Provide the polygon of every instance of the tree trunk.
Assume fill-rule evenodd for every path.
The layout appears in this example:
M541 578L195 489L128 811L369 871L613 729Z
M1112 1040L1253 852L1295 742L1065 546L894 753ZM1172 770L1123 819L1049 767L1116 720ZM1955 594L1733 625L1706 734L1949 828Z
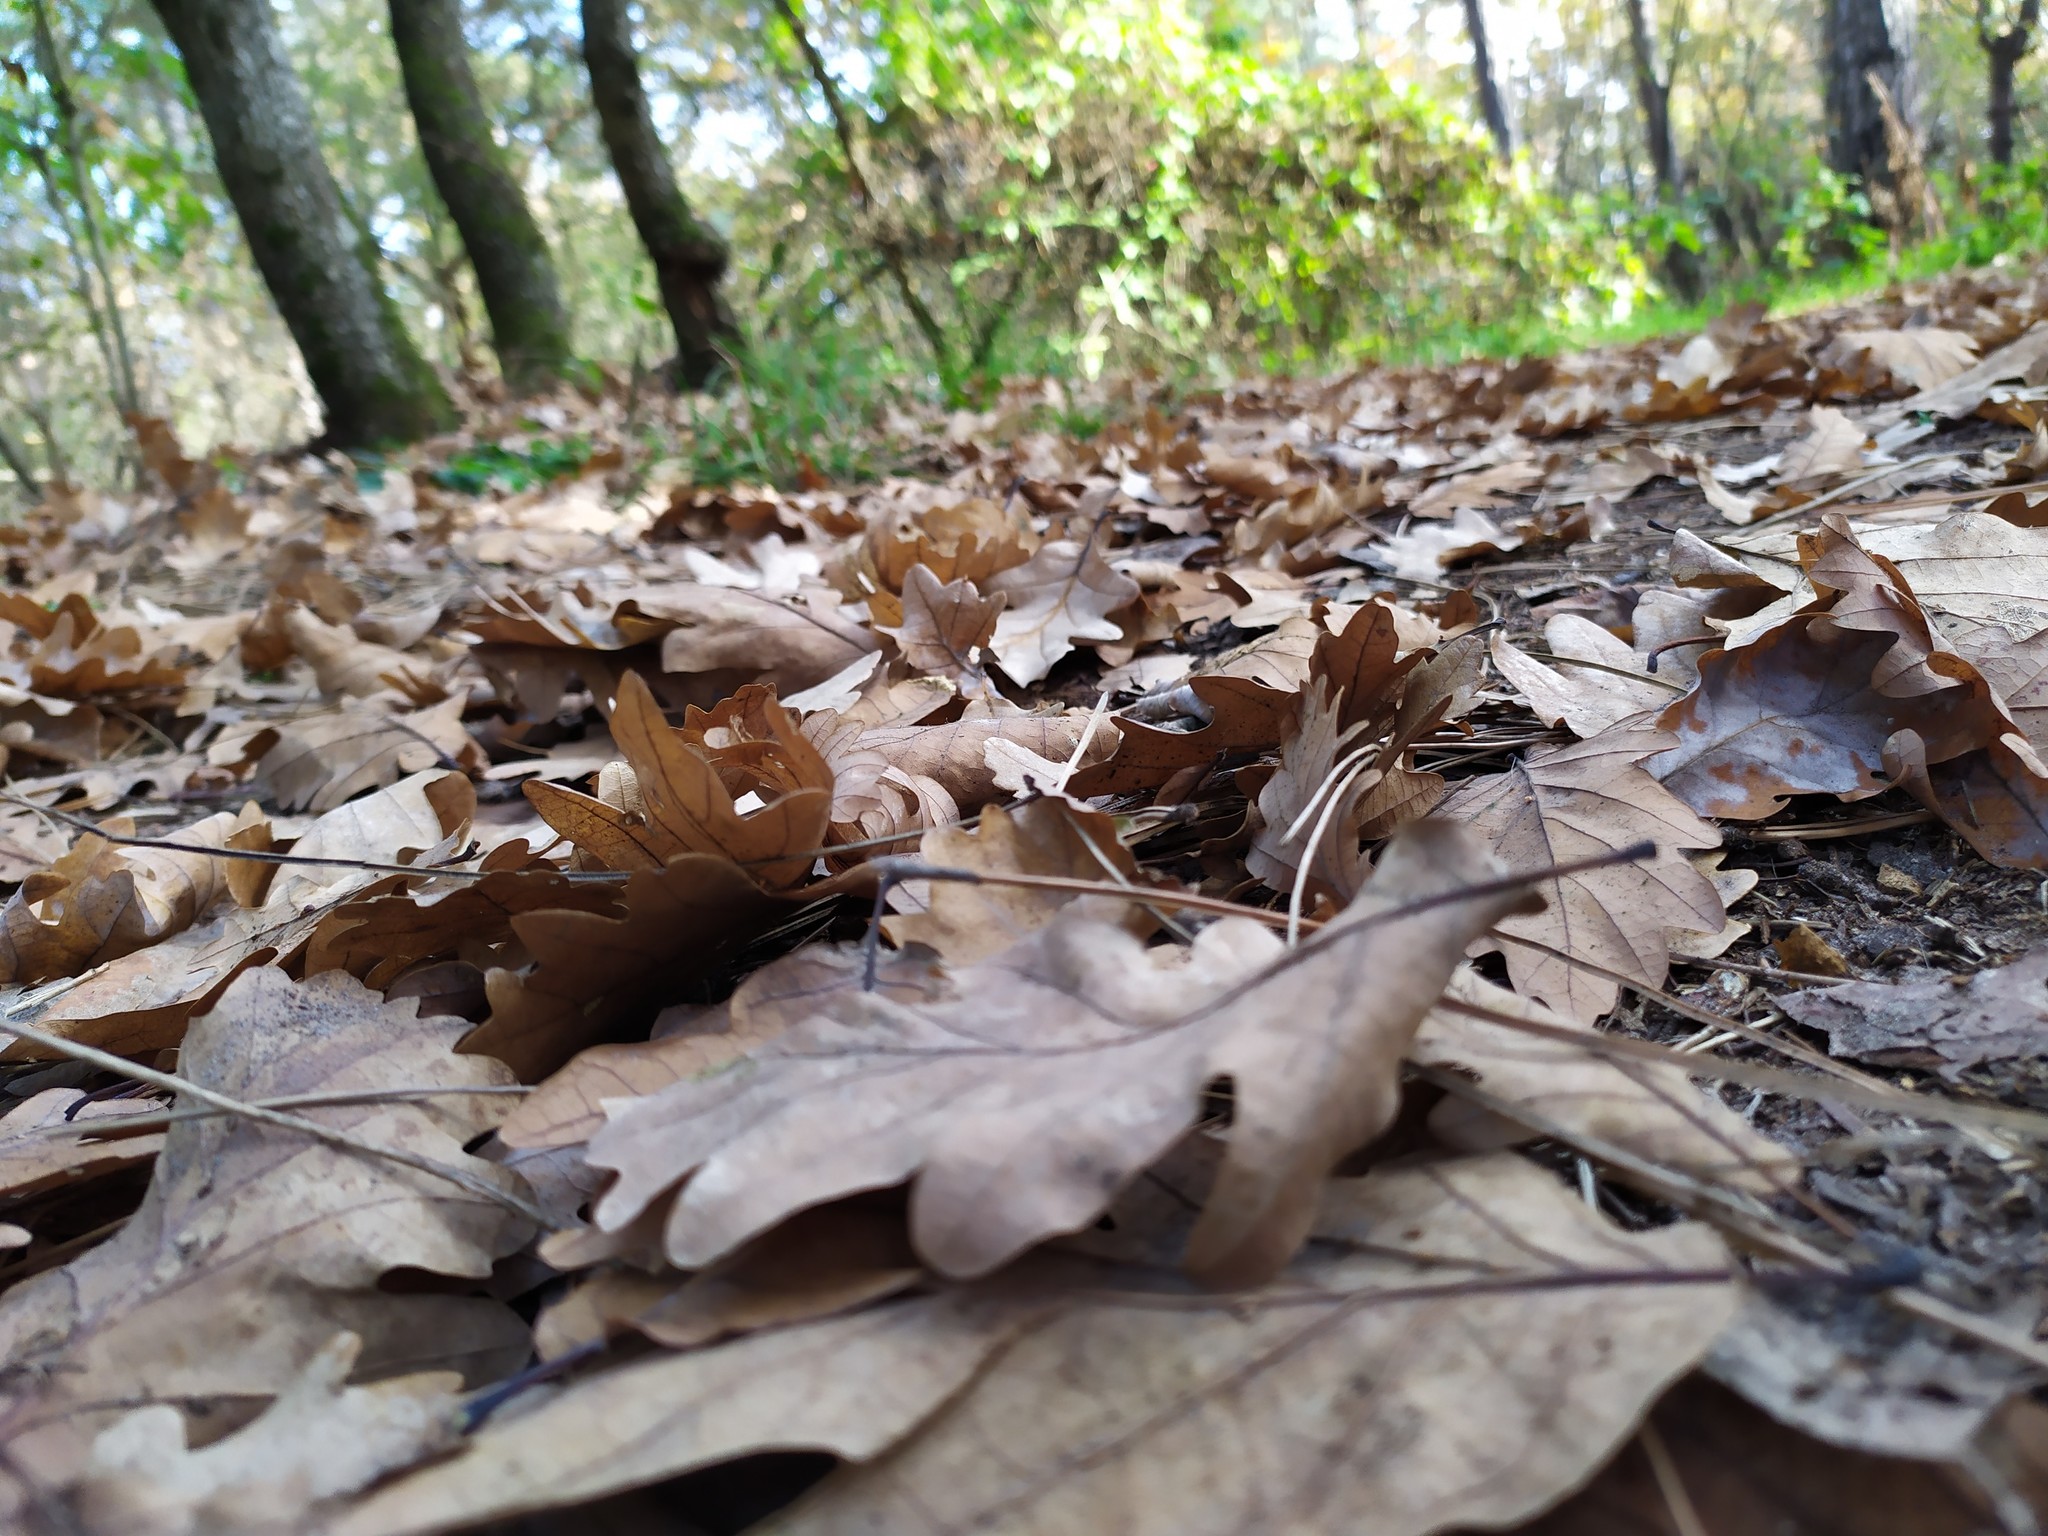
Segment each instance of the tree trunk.
M1646 141L1659 201L1667 205L1676 203L1683 193L1682 174L1670 117L1671 78L1668 69L1660 73L1657 48L1648 7L1649 0L1625 0L1636 98L1643 118ZM1663 261L1667 280L1678 297L1689 302L1699 299L1704 286L1696 252L1674 240L1664 252Z
M2040 0L2024 0L2014 24L1997 34L1990 29L1988 0L1979 0L1977 11L1977 37L1988 59L1989 83L1987 116L1989 156L1995 164L2011 165L2014 143L2015 78L2017 65L2030 48L2033 29L2039 22Z
M180 55L211 137L217 167L262 276L297 345L326 415L325 438L341 447L413 440L454 425L455 415L443 388L412 342L377 275L375 252L357 239L320 149L304 93L289 63L268 0L153 0Z
M1466 25L1472 48L1475 85L1481 113L1500 156L1505 159L1512 154L1512 133L1492 65L1488 43L1483 0L1462 0Z
M725 244L715 231L696 217L677 185L667 153L656 132L638 68L626 0L581 0L584 54L603 137L640 238L654 266L661 297L676 337L675 379L681 387L701 387L719 371L738 331L718 288L729 259Z
M31 504L41 499L41 488L35 469L29 460L26 448L14 438L4 425L0 423L0 465L4 465L13 475L18 493L23 500Z
M1890 93L1904 122L1911 122L1911 102L1909 70L1910 23L1901 0L1889 7L1884 0L1824 0L1824 41L1829 165L1840 174L1860 178L1878 210L1896 198L1896 183L1880 98L1867 77L1874 73Z
M547 244L498 146L470 65L458 0L389 0L392 37L426 165L457 229L475 275L504 377L517 389L538 388L559 377L571 359L571 330Z

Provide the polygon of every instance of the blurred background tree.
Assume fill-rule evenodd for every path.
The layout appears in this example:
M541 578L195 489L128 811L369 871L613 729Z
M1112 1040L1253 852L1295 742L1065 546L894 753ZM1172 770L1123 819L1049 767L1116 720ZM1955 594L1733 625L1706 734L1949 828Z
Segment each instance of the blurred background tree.
M357 447L418 436L449 421L442 380L460 399L563 379L598 388L606 371L711 387L705 420L743 409L746 449L705 456L705 473L792 470L898 402L986 399L1000 379L1087 379L1150 370L1177 380L1551 349L1692 324L1738 296L1811 303L1891 276L2030 252L2047 240L2038 0L0 0L0 494L134 473L124 415L169 417L194 448L326 440ZM277 42L264 90L300 104L295 213L263 212L276 137L220 80L223 17ZM345 311L354 337L339 358L318 333Z

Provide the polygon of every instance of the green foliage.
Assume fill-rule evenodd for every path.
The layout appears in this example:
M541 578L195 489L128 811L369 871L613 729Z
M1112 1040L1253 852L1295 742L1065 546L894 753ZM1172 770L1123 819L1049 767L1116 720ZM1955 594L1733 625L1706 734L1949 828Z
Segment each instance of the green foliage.
M456 454L430 476L439 487L478 496L493 488L513 493L578 473L590 460L592 451L589 441L578 436L561 439L539 436L524 448L498 443L481 443Z

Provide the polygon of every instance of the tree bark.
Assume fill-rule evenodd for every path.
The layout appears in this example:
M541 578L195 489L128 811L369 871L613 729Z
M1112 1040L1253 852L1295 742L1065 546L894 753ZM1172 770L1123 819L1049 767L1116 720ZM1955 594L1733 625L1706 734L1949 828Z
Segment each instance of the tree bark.
M29 460L26 448L14 438L4 425L0 423L0 465L4 465L13 475L18 493L25 502L32 504L41 499L41 486L35 470Z
M724 366L724 355L737 338L737 326L718 288L729 259L723 240L694 214L677 185L667 153L655 129L632 40L627 0L581 0L584 55L602 133L640 239L654 266L661 298L676 338L675 380L681 387L702 387Z
M1504 159L1512 155L1512 132L1492 65L1488 42L1483 0L1463 0L1465 22L1472 48L1475 86L1481 114L1500 156Z
M1675 205L1683 193L1683 179L1670 117L1671 71L1659 69L1658 51L1647 0L1625 0L1636 98L1644 121L1645 135L1659 202ZM1674 240L1664 252L1663 261L1667 280L1680 298L1689 302L1698 299L1704 287L1696 253Z
M1880 98L1867 77L1874 73L1890 93L1904 122L1911 123L1910 60L1910 18L1904 10L1908 0L1824 0L1824 40L1829 165L1840 174L1860 178L1879 210L1888 197L1895 201L1897 188Z
M357 238L320 150L304 92L290 65L268 0L152 0L182 58L212 141L216 165L267 287L295 341L324 410L326 439L344 447L410 441L454 425L455 416L445 391L410 339L376 272L376 254Z
M458 0L389 0L392 35L408 100L431 178L455 225L476 278L503 374L515 389L534 389L559 377L572 358L571 328L547 244L499 147L470 66Z
M2040 0L2024 0L2014 24L1997 33L1991 29L1988 0L1977 0L1977 38L1987 57L1989 76L1987 117L1989 154L1992 161L2002 166L2011 164L2014 146L2015 75L2018 63L2028 52L2040 13Z

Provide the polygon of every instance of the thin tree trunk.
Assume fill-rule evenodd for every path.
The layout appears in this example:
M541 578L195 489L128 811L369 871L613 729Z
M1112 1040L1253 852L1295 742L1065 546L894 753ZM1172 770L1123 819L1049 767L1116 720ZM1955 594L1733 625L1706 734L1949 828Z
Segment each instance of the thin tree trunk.
M2014 146L2015 75L2018 63L2028 52L2040 13L2040 0L2024 0L2014 24L1999 32L1991 31L1988 0L1979 0L1977 11L1977 35L1988 61L1989 81L1987 116L1989 156L1993 162L2002 166L2011 164Z
M4 464L14 477L17 490L23 499L32 504L40 499L41 489L39 479L24 447L4 425L0 425L0 464Z
M1910 28L1902 9L1907 0L1896 0L1900 14L1894 15L1884 0L1824 0L1824 42L1829 165L1839 174L1860 178L1881 220L1894 226L1902 221L1881 99L1867 77L1874 73L1891 94L1903 123L1911 124L1909 60Z
M1625 6L1628 23L1636 99L1644 121L1647 146L1658 190L1667 198L1675 197L1682 187L1679 163L1670 118L1671 83L1668 75L1660 75L1657 63L1657 50L1647 10L1647 0L1626 0Z
M724 355L737 339L737 325L718 288L728 263L727 247L715 231L696 217L679 189L665 148L656 131L638 66L626 0L581 0L584 55L602 134L640 238L654 266L661 298L677 340L675 382L684 387L702 387L723 367Z
M216 163L264 281L295 340L325 412L327 440L344 447L413 440L455 424L447 394L407 333L376 271L376 254L350 225L338 188L322 156L303 89L291 68L268 0L152 0L180 54L210 134Z
M535 389L560 376L571 359L571 330L547 244L500 150L470 66L458 0L389 0L392 36L422 151L436 188L455 225L475 275L503 373L514 389Z
M80 221L98 277L111 343L112 384L123 416L142 414L134 364L98 214L97 193L91 177L77 123L77 111L45 0L35 0L33 9L38 69L46 79L72 173Z
M1683 179L1670 115L1671 75L1668 68L1660 72L1657 47L1648 8L1649 0L1625 0L1636 97L1644 124L1646 142L1659 201L1674 206L1683 194ZM1673 240L1662 256L1667 280L1680 298L1691 303L1699 297L1704 286L1696 252Z
M1463 0L1464 16L1472 49L1475 86L1481 113L1500 156L1505 159L1513 153L1512 133L1491 61L1484 10L1484 0Z

